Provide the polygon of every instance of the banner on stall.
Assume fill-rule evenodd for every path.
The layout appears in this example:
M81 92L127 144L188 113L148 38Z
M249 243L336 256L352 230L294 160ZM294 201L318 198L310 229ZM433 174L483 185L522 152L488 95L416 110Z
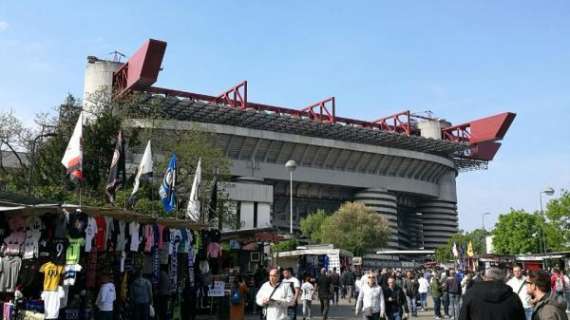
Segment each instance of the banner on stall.
M208 292L208 296L211 297L223 297L224 295L225 286L225 282L221 281L214 281L213 286L210 286Z

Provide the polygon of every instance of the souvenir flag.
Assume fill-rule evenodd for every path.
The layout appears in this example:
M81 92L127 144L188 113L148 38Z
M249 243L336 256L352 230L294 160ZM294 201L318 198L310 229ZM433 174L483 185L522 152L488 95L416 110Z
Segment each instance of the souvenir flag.
M458 257L459 255L459 254L456 243L454 241L452 249L452 253L454 257Z
M119 131L111 164L109 174L105 191L107 196L110 203L114 204L115 200L115 194L118 189L125 183L126 179L124 142L123 139L122 131Z
M176 209L176 197L175 193L176 173L176 164L177 160L176 155L174 152L170 160L164 176L163 181L159 190L159 194L163 205L164 210L169 213Z
M153 173L153 164L151 148L151 141L149 140L146 147L140 162L135 178L133 189L129 198L128 203L129 207L133 207L136 202L136 196L135 196L138 191L140 184L140 180L146 178L151 177Z
M473 246L472 241L469 241L468 243L467 252L467 256L469 257L473 257L474 255Z
M82 158L83 154L82 149L82 137L83 117L83 113L81 112L71 137L69 141L63 157L61 161L72 181L77 182L81 181L83 179L82 164Z
M198 222L200 218L200 207L199 194L201 182L201 158L199 158L194 177L192 188L190 194L187 208L186 213L187 217L194 221L194 222Z
M217 174L214 178L212 185L212 188L210 193L210 197L208 209L208 219L211 219L217 216L217 201L218 203L217 194L217 185L218 181L217 176Z

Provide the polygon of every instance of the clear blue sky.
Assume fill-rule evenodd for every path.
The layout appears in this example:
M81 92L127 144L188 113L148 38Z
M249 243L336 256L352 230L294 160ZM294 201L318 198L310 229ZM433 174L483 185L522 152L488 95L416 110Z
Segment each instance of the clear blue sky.
M537 210L539 191L546 186L570 189L570 1L564 1L300 1L129 1L4 1L0 2L0 110L12 109L29 124L35 113L51 111L69 92L81 97L86 56L95 55L104 58L115 49L130 55L149 37L169 42L158 85L211 94L216 94L242 80L249 80L249 100L297 108L332 95L336 96L338 115L370 120L406 109L414 111L432 110L434 114L456 123L506 111L518 113L498 155L488 170L461 174L458 180L460 227L468 230L481 226L481 213L491 211L487 226L491 226L499 214L512 207Z

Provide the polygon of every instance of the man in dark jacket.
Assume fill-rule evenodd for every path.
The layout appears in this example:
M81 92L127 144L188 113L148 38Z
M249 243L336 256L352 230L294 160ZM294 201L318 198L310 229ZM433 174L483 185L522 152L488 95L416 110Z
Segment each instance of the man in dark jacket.
M446 284L449 301L449 313L453 319L457 319L459 315L460 307L461 287L460 282L456 273L453 269L449 269L449 275L446 281Z
M405 314L404 318L408 318L409 310L406 299L405 293L400 287L396 285L396 281L395 277L391 276L387 279L388 287L383 288L383 292L385 303L386 312L386 316L388 320L401 320Z
M470 290L465 295L463 299L463 303L458 320L526 320L525 313L521 302L517 294L513 292L511 287L507 286L504 282L505 275L503 270L496 268L490 268L485 273L484 281L474 283Z
M407 271L406 276L403 283L403 288L405 293L408 306L411 312L413 317L417 317L417 305L416 305L419 287L419 283L412 271Z
M551 280L548 274L543 271L538 271L536 272L531 272L527 284L527 291L535 303L535 304L532 316L532 320L568 320L567 316L565 312L566 308L566 303L559 303L550 294L551 284Z

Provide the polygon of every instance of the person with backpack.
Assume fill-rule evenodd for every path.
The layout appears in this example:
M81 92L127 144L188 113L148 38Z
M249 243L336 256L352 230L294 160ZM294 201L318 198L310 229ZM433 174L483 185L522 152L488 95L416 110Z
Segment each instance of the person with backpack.
M133 308L132 317L133 320L150 320L151 308L153 308L153 299L152 284L148 279L144 278L142 274L142 270L138 269L135 273L135 278L129 287L129 297Z
M389 286L383 290L384 300L385 302L386 316L388 320L400 320L408 318L409 310L407 302L405 293L400 287L396 285L396 279L394 276L390 276L387 281Z
M266 320L284 320L288 319L287 312L288 307L293 304L294 295L290 285L283 285L280 281L280 272L275 268L269 271L269 280L262 285L256 295L256 303L263 308L263 313Z
M294 293L294 301L293 305L288 308L288 320L296 320L298 299L300 295L300 289L301 287L300 282L297 278L293 276L293 268L287 268L283 270L283 275L282 284L289 284Z
M419 288L419 283L416 278L412 271L406 271L406 277L403 282L403 286L404 292L406 296L407 305L411 312L413 317L417 317L417 299Z
M525 312L526 320L531 320L532 316L532 307L530 304L530 298L526 289L527 277L523 275L521 267L522 266L516 265L513 268L513 277L506 284L511 287L514 293L518 295L522 303Z
M245 320L245 298L249 290L245 282L240 275L236 275L232 284L230 294L230 300L231 304L230 309L230 320Z
M549 295L549 291L551 290L551 279L545 271L540 270L535 272L531 272L526 283L526 288L531 299L535 302L532 316L532 320L568 320L568 318L565 311L566 307L565 303L560 303L555 300L553 296Z

